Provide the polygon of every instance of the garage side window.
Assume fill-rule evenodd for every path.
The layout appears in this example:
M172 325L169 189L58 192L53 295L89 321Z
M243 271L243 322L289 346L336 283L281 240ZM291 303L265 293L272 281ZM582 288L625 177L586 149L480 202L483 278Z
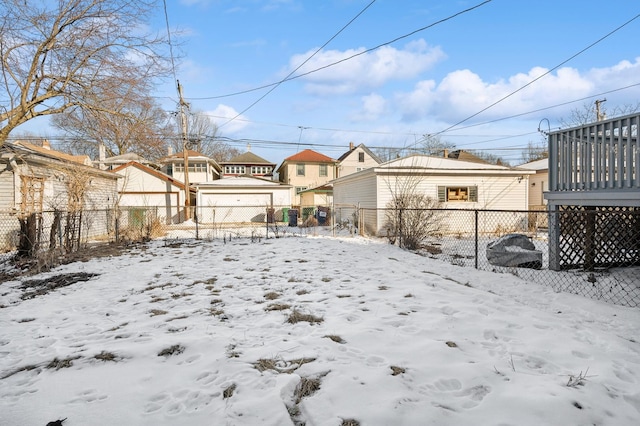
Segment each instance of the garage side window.
M477 186L438 186L438 200L441 202L478 202L478 191Z

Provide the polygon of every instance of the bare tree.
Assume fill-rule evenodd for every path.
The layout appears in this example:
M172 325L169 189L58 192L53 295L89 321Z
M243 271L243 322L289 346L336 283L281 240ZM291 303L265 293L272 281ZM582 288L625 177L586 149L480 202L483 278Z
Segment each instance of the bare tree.
M168 71L169 60L164 52L167 45L163 37L143 32L144 24L156 4L156 0L66 0L50 1L28 0L0 0L0 83L3 87L0 94L0 146L4 144L10 132L20 125L36 117L57 114L74 107L112 113L109 102L104 102L103 96L110 96L109 90L116 87L120 76L128 77L135 75L152 81Z
M149 94L151 87L150 83L144 79L131 74L126 81L122 75L115 81L110 78L105 80L98 89L109 87L109 94L96 90L88 95L93 103L101 102L104 109L99 111L81 106L74 106L62 113L52 117L52 125L65 132L71 139L70 151L96 158L99 144L105 145L107 156L111 156L134 152L148 158L155 159L166 153L166 144L171 139L175 139L176 131L171 124L170 117Z
M419 144L417 149L418 153L433 156L445 156L444 153L449 152L456 149L455 144L447 141L442 140L441 136L436 136L425 134Z
M600 102L599 111L602 118L611 118L634 113L640 110L640 102L633 104L618 105L610 109L607 109L603 102L607 100L606 99L592 103L584 103L581 108L573 109L567 119L560 119L560 122L563 127L575 127L598 121L598 110L596 102Z
M189 115L187 120L189 149L195 150L219 162L223 161L227 161L241 153L239 150L231 146L222 140L218 134L218 127L212 119L203 112L197 111ZM183 149L182 144L182 140L174 137L172 145L175 151L179 152ZM175 131L179 134L179 127ZM177 120L175 125L180 126Z
M389 161L409 155L418 154L422 154L432 156L444 156L445 152L450 152L456 149L455 144L442 140L440 136L436 136L425 134L422 138L415 142L410 147L380 147L372 148L373 152L384 162Z
M547 158L548 158L548 148L546 143L535 144L533 141L529 141L526 148L522 153L522 163L526 163Z

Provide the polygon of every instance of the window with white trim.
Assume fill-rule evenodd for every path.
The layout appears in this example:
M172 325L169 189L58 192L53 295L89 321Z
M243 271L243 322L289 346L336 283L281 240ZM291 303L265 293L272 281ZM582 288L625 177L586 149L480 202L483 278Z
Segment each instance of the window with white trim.
M296 175L299 176L305 176L305 164L296 164Z
M320 164L319 167L319 176L322 177L327 177L328 173L328 169L327 164Z
M298 194L303 191L308 189L308 187L304 186L300 186L302 187L295 187L295 191L297 195Z

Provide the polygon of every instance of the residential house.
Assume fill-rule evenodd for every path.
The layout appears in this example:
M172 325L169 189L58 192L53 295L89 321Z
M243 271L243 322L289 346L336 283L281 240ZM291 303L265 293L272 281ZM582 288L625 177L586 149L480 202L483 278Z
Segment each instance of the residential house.
M153 168L157 170L161 167L156 163L145 158L135 153L126 153L121 155L109 157L103 159L99 159L98 164L98 168L105 170L113 170L129 163L134 162Z
M310 149L306 149L291 156L286 158L277 170L280 182L284 183L292 187L292 204L299 206L301 203L300 192L310 188L314 188L329 182L335 178L336 168L336 160Z
M220 164L223 171L223 177L247 175L258 177L272 177L276 164L268 161L250 151L248 151Z
M199 223L234 223L239 224L253 222L265 222L267 212L273 213L278 221L285 221L288 210L291 206L291 186L286 184L268 179L249 176L236 176L213 181L194 184L196 192L197 215Z
M129 221L133 219L140 221L150 214L165 224L174 224L182 222L185 218L184 209L186 196L184 183L179 181L164 173L146 165L131 161L116 168L111 171L123 177L118 181L118 205L126 214ZM192 190L192 199L195 203L195 190Z
M201 153L191 150L187 150L188 172L188 179L190 184L195 183L209 182L220 179L222 172L220 165L214 160ZM161 171L179 181L186 182L185 176L184 163L185 163L184 152L174 154L170 154L160 160L161 166Z
M32 217L39 222L33 228L38 230L38 235L34 236L41 244L48 243L55 244L54 237L61 238L60 231L51 225L60 219L62 214L68 215L64 231L86 239L109 234L112 225L109 215L117 200L117 175L91 167L91 160L86 156L75 156L53 150L46 140L41 146L25 142L6 142L0 149L0 245L9 250L17 242L15 237L20 228L18 219L28 219Z
M368 168L374 167L381 163L381 160L363 144L356 146L352 143L350 143L349 150L337 159L337 165L336 178L342 177L354 173L361 171Z
M547 202L544 198L544 192L548 191L549 179L548 166L549 160L546 158L519 165L518 168L535 171L535 174L529 176L529 191L528 210L546 210Z
M550 132L548 136L549 156L549 190L543 194L549 206L549 267L554 270L577 268L593 271L597 267L640 265L640 145L639 140L640 112L624 116L590 123L566 129Z
M440 202L443 208L458 209L495 209L526 210L528 197L528 176L534 172L527 170L517 169L485 163L463 161L455 159L422 155L413 155L398 159L349 175L338 178L333 183L333 193L335 205L360 207L365 209L360 219L362 231L376 235L383 235L386 231L385 210L393 199L404 192L424 194ZM448 223L443 226L442 231L455 233L468 232L473 228L473 222L467 223ZM480 224L481 229L491 230L497 224Z

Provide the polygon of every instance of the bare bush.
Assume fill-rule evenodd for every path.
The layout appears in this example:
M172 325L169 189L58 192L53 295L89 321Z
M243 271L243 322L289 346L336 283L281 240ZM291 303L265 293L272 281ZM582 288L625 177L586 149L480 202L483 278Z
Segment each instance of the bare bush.
M438 200L421 193L403 193L395 195L393 200L388 203L385 215L385 226L387 233L387 237L392 244L398 243L402 247L410 250L414 250L420 248L425 239L429 236L437 234L441 228L442 216L437 209L441 207Z

